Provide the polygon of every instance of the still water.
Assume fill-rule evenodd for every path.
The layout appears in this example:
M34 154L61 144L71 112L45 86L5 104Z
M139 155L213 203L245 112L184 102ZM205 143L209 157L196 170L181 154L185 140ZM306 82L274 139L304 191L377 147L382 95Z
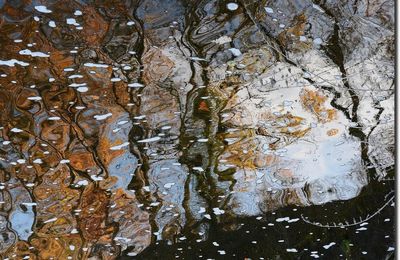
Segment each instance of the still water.
M395 244L394 227L394 1L313 1L309 0L257 1L252 0L222 1L149 0L139 1L74 1L0 0L0 259L373 259L389 259L394 257Z

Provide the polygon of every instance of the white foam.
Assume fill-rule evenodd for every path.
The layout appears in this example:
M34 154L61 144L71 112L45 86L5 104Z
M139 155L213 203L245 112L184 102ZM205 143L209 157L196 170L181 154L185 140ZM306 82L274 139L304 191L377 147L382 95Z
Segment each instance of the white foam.
M39 157L37 160L36 158L33 162L33 163L38 164L42 164L43 162Z
M216 215L221 215L225 213L225 211L218 208L213 208L213 213Z
M82 186L86 186L90 183L86 180L81 180L79 181L78 181L76 185Z
M95 119L100 121L101 120L105 120L107 118L112 116L112 113L106 113L108 114L99 115L95 115L94 117Z
M164 188L169 189L174 185L176 184L174 183L166 183L164 186Z
M44 13L49 13L53 12L50 10L46 8L48 7L41 5L33 7L38 11Z
M266 12L271 14L274 13L273 9L269 7L265 7L265 10Z
M32 52L32 51L28 49L25 49L18 52L20 53L18 54L23 55L28 55L34 57L49 57L51 56L42 52Z
M122 143L122 144L111 147L110 150L119 150L123 148L124 147L129 146L129 142L126 142Z
M144 86L144 85L140 83L132 83L128 84L128 87L137 88L145 87Z
M17 64L23 66L27 66L30 64L25 62L24 62L14 59L10 59L12 60L0 60L0 65L5 65L10 67L14 67L16 63Z
M322 246L326 249L328 249L337 243L334 242L332 242L327 245Z
M34 97L29 97L27 98L28 100L37 101L41 100L42 98L38 96L32 96Z
M217 44L222 45L226 43L228 43L232 41L232 38L228 36L222 36L212 41L213 42Z
M277 218L276 221L277 222L289 221L291 219L288 217L284 217L282 218Z
M83 93L87 92L89 90L88 87L78 87L77 90L78 92Z
M45 221L42 223L47 223L54 222L59 218L56 217L54 218L52 218Z
M24 203L20 203L23 205L33 207L31 206L35 206L38 204L36 203L30 203L26 202Z
M48 25L53 28L57 27L56 26L56 23L53 21L49 21Z
M227 6L228 10L229 10L233 11L238 9L238 4L234 3L228 3Z
M108 66L107 64L103 64L89 63L85 63L84 66L89 67L105 68L109 67Z
M72 79L79 78L83 78L83 76L78 74L73 74L75 75L71 75L67 78Z
M72 25L79 26L79 22L78 24L74 18L68 18L67 17L66 22L68 25Z
M155 137L149 138L147 139L139 140L138 143L144 143L155 142L161 139L161 137L157 136Z
M72 83L68 85L71 87L77 87L86 86L86 83Z
M18 128L13 128L9 131L16 133L19 133L24 131Z

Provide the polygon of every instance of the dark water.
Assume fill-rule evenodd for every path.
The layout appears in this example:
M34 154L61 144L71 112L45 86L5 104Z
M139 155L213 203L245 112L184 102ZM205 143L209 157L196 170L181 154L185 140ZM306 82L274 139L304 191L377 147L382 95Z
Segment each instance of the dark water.
M317 226L306 224L301 220L294 223L276 222L276 218L289 217L294 220L301 215L306 216L316 222L327 223L337 219L343 222L352 223L354 216L366 216L383 205L377 205L382 202L383 197L378 196L393 189L393 184L385 182L382 184L373 184L361 193L359 197L350 201L327 204L323 206L314 206L306 208L289 207L263 215L261 221L254 218L239 218L235 220L242 226L238 231L227 232L218 227L218 223L211 223L210 233L207 242L181 242L175 245L169 245L162 242L145 250L141 259L152 259L160 257L187 259L207 259L211 258L218 259L299 259L311 259L317 256L322 259L394 259L394 251L388 252L389 247L395 247L394 224L394 204L383 209L379 215L368 221L368 225L358 225L347 228L322 228ZM296 248L298 253L285 252L287 248ZM215 246L209 241L218 241L219 247ZM218 250L224 250L227 255L221 255ZM333 242L333 247L323 248ZM122 257L119 259L129 259L129 257Z
M395 246L394 221L394 1L367 3L360 1L167 1L0 1L0 185L0 259L341 259L393 259Z

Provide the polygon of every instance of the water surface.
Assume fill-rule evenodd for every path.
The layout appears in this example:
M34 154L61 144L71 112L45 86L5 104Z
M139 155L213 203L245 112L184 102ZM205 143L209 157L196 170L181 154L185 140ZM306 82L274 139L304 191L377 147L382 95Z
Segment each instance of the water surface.
M370 3L359 1L182 1L0 1L0 242L1 259L228 259L390 259L394 250L394 2L381 0Z

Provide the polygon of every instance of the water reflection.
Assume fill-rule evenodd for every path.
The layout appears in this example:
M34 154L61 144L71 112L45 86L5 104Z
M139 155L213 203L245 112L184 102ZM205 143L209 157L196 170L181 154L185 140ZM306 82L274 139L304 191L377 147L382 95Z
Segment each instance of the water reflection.
M137 256L150 246L163 240L172 245L186 240L207 241L212 234L212 222L229 231L240 229L240 218L263 215L288 206L309 206L354 199L371 180L383 178L394 164L393 18L390 4L378 3L366 11L363 3L318 4L302 0L274 2L168 1L48 2L0 1L0 42L3 47L0 51L0 154L0 253L10 259L88 259L113 259L120 255ZM357 30L374 31L381 27L378 34L364 39ZM346 24L355 11L358 17ZM357 19L374 21L365 24ZM353 45L348 39L357 39Z

